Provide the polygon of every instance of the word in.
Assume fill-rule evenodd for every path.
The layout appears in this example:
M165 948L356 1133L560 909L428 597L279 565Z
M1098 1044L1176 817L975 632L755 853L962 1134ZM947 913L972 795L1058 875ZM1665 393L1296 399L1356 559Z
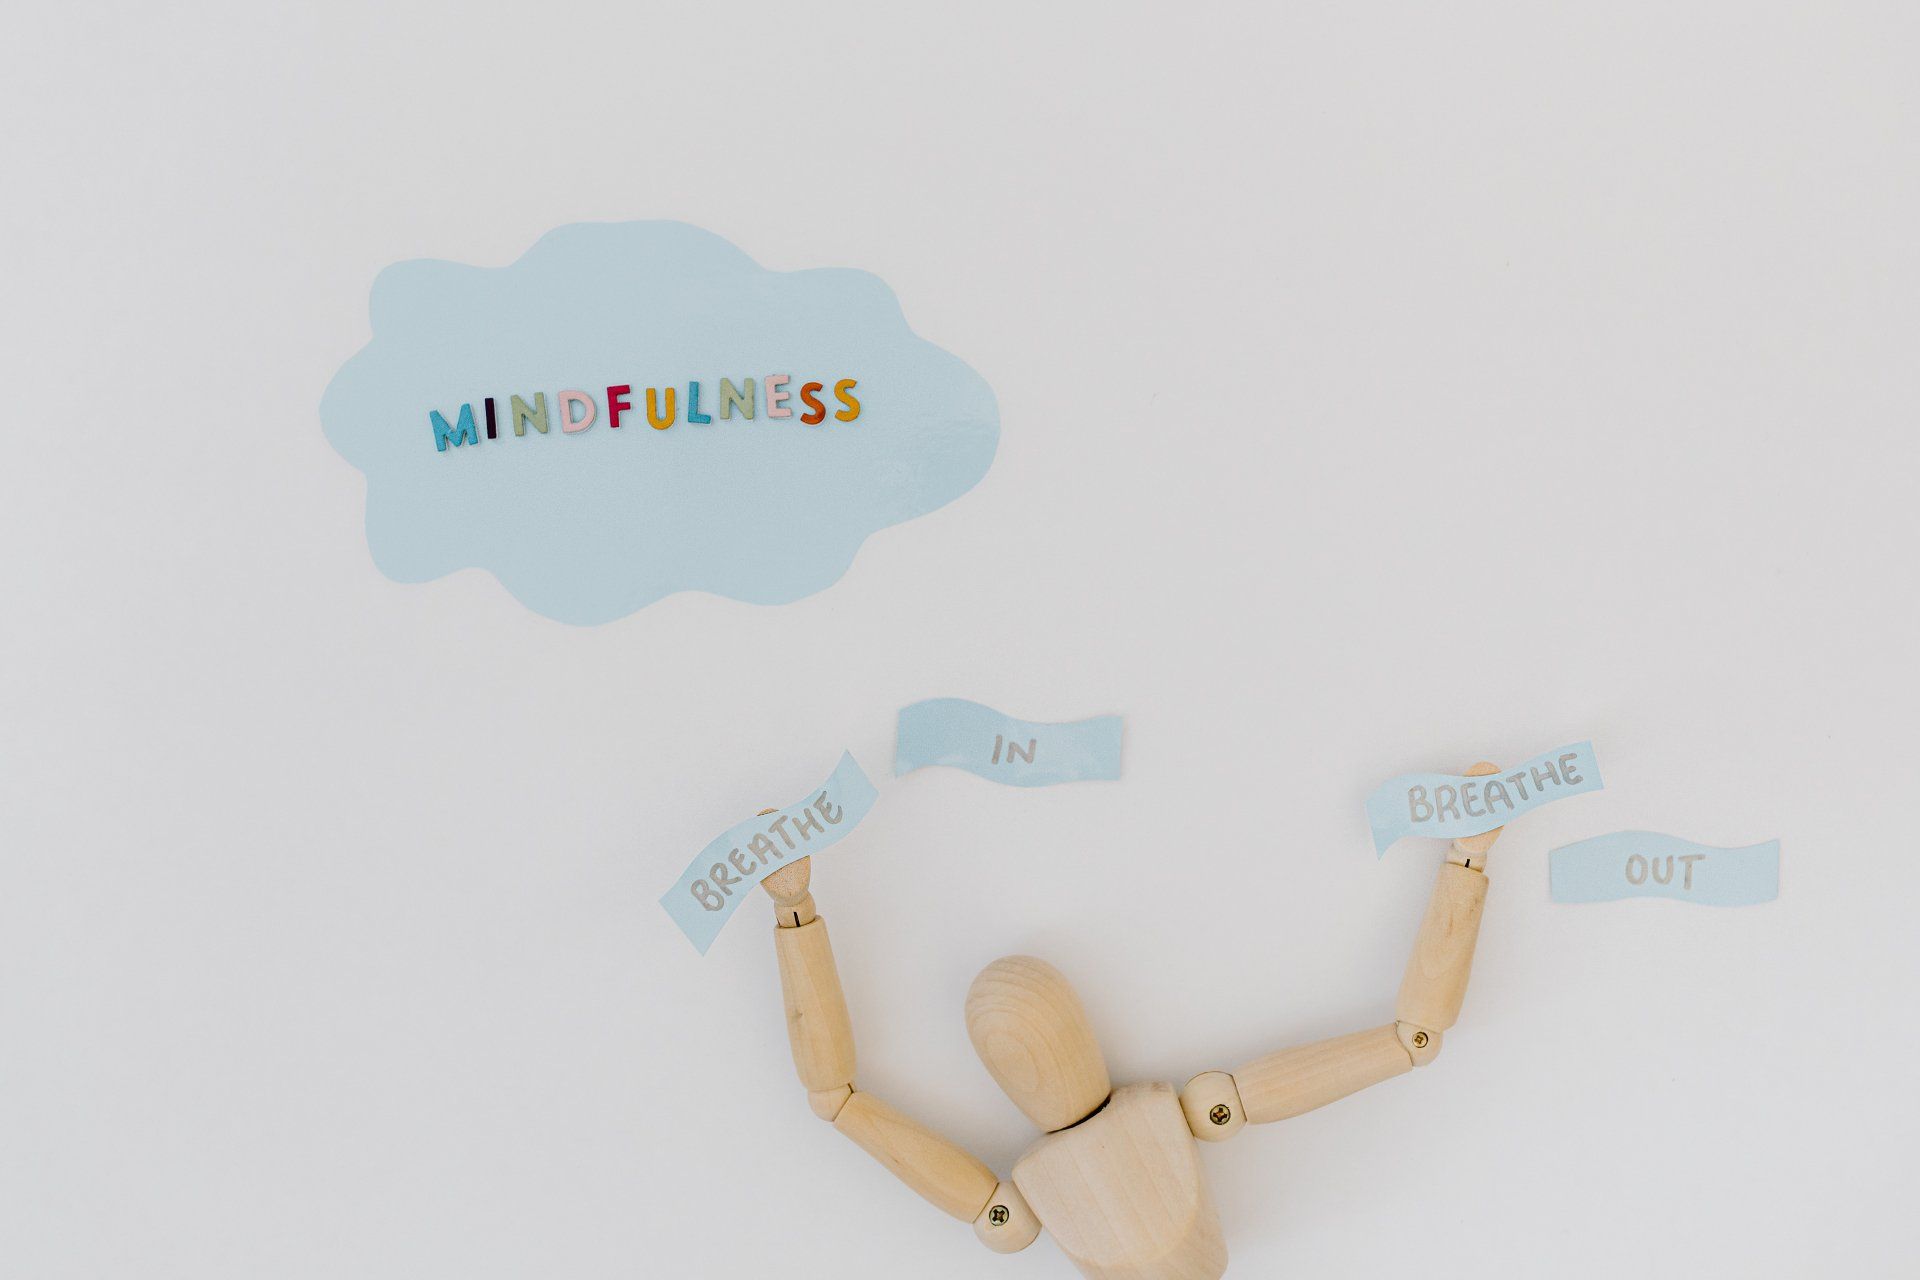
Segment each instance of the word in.
M1011 764L1016 757L1024 759L1028 763L1033 763L1037 746L1037 738L1029 738L1024 752L1017 742L1005 742L1006 762ZM1001 760L1003 739L1001 734L996 733L992 762L998 764Z
M897 776L928 766L956 767L1001 784L1030 787L1085 780L1109 780L1119 778L1123 722L1120 716L1106 716L1066 723L1029 722L1012 718L988 706L963 699L943 698L918 702L899 711L894 771Z

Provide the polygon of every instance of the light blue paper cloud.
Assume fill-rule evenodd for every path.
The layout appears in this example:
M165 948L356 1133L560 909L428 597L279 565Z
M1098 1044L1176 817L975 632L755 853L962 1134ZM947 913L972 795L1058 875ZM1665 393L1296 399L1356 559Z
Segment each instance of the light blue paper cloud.
M990 707L966 699L942 698L914 703L898 712L894 774L898 776L920 768L938 765L964 769L986 779L1008 785L1030 787L1085 780L1119 779L1123 720L1113 715L1062 723L1018 721Z
M470 566L489 570L526 606L561 621L586 625L618 619L676 591L699 590L763 605L791 602L837 582L869 534L934 510L966 492L986 474L998 446L998 410L990 387L962 361L913 335L891 290L873 274L845 269L770 272L722 239L682 223L638 222L562 226L502 269L416 259L383 270L371 291L372 341L342 368L321 399L326 438L367 477L367 537L376 565L393 580L420 583ZM599 417L578 434L563 431L557 393L573 388L593 396ZM513 433L509 396L545 393L550 430ZM756 418L722 417L718 381L756 379ZM648 426L646 388L676 388L678 421L664 431ZM768 374L789 374L790 419L769 418L763 383ZM825 421L805 426L799 392L804 381L824 382ZM858 419L838 422L832 388L839 378L857 379ZM608 386L633 387L620 427L609 427ZM702 424L690 413L689 383L700 384ZM488 438L483 398L495 398L495 436Z
M1779 893L1780 840L1745 847L1727 848L1699 844L1653 831L1622 831L1551 849L1549 857L1551 900L1558 903L1592 903L1632 897L1662 897L1714 906L1741 906L1774 901Z

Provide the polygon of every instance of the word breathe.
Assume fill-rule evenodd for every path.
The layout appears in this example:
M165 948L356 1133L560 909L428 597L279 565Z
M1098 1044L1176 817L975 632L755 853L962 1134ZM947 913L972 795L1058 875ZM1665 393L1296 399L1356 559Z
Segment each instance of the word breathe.
M1502 778L1461 778L1454 782L1433 785L1431 801L1426 786L1414 784L1407 789L1409 823L1416 824L1433 820L1495 818L1496 804L1504 806L1508 817L1526 810L1517 808L1514 793L1522 804L1528 800L1527 780L1532 780L1536 792L1544 797L1550 788L1574 787L1585 781L1578 770L1576 753L1569 751L1540 765L1531 766Z
M1367 797L1367 814L1377 852L1382 855L1391 844L1406 835L1456 838L1483 833L1544 804L1603 787L1590 743L1582 742L1545 753L1505 773L1468 777L1440 774L1406 774L1389 780Z
M962 699L943 698L913 704L899 711L894 771L897 776L928 766L955 767L1009 786L1039 786L1073 781L1118 779L1124 721L1117 715L1066 723L1030 722L1009 717L990 707Z
M530 426L538 435L548 435L556 417L563 435L579 435L603 420L600 403L587 390L560 390L550 407L545 391L536 393L530 401L517 394L509 396L503 412L495 397L483 397L478 416L472 403L463 403L451 422L440 409L429 409L428 420L438 452L500 439L503 422L515 438L525 438ZM828 385L819 381L802 381L796 389L789 374L769 374L760 379L719 379L711 405L720 420L756 420L756 410L764 420L797 420L804 425L817 426L827 421L829 406L822 396ZM644 417L653 430L666 431L681 420L678 386L643 388ZM633 386L627 383L606 386L604 419L609 430L619 429L635 408ZM858 380L843 377L832 384L833 420L850 424L861 416L862 402L853 394ZM685 401L685 422L699 426L712 425L716 416L702 409L702 383L689 381Z
M812 856L842 839L869 814L878 793L852 756L845 753L831 776L799 802L737 824L710 841L659 901L699 952L704 954L752 888L790 859Z
M706 911L723 911L737 884L750 889L762 877L754 874L785 860L788 853L802 847L793 837L797 834L802 842L810 842L814 834L824 834L827 826L838 826L845 817L844 809L831 803L826 792L822 791L817 799L797 812L780 814L769 821L765 832L757 833L747 842L744 852L739 846L730 849L724 860L713 862L708 874L712 879L695 879L688 888L694 899ZM774 844L772 837L777 835L784 845L784 851ZM794 825L791 833L786 829L790 820Z
M1706 905L1729 906L1751 905L1774 900L1778 896L1780 844L1777 840L1736 849L1703 845L1655 832L1625 831L1592 838L1550 850L1549 861L1551 898L1557 903L1590 903L1634 897L1663 897Z

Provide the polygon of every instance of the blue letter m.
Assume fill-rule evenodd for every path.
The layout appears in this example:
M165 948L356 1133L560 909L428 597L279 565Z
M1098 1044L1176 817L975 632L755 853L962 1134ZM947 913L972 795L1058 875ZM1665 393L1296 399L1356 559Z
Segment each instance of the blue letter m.
M479 439L471 404L464 404L458 416L457 427L450 427L443 415L437 410L430 411L431 422L435 436L437 450L445 452L450 442L456 447L466 444L479 444Z

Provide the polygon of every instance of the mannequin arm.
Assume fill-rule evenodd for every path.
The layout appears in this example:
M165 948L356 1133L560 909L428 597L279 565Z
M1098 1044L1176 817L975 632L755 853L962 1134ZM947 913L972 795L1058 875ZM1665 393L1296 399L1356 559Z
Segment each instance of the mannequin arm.
M1489 851L1502 830L1498 829L1454 841L1434 889L1396 1001L1395 1022L1374 1029L1269 1054L1231 1072L1211 1071L1192 1078L1181 1094L1182 1108L1196 1138L1221 1142L1246 1125L1274 1122L1304 1113L1430 1062L1439 1052L1443 1033L1457 1021L1469 977L1487 886L1485 870ZM1495 773L1495 765L1479 764L1467 776Z
M810 859L801 859L769 875L761 884L774 899L775 943L792 1057L812 1109L932 1204L961 1221L972 1223L981 1241L1000 1253L1024 1248L1037 1236L1040 1226L1016 1188L1000 1180L970 1153L854 1086L855 1052L851 1026L824 920L818 916L809 890Z

